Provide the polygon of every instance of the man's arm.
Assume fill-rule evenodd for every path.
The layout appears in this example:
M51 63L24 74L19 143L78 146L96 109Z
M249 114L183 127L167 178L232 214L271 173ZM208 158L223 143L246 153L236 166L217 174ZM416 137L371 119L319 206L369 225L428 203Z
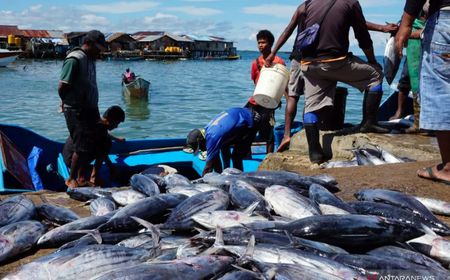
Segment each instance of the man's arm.
M410 37L415 16L412 15L406 12L404 12L402 18L402 19L399 30L395 38L395 47L398 54L401 58L403 55L403 49L407 41Z
M368 30L386 33L391 33L395 34L398 30L399 26L396 24L391 23L387 23L384 25L382 25L366 21L366 25L368 29Z
M271 66L276 55L276 54L279 50L285 43L292 34L295 29L298 25L300 18L304 9L305 4L301 4L296 10L291 19L291 20L281 35L278 39L271 53L265 60L265 64L267 67Z

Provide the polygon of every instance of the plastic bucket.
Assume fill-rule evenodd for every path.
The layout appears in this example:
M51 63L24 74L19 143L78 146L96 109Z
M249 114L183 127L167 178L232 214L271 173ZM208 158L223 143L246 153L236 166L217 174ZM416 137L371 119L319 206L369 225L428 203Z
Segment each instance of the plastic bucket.
M276 126L274 129L274 138L275 148L277 148L281 142L284 136L284 134L285 124L283 124ZM300 131L303 127L303 123L298 121L294 121L291 127L291 136Z
M289 79L289 71L284 65L280 64L275 64L274 66L269 68L263 67L260 73L259 79L253 94L253 97L257 104L261 106L269 109L273 109L277 108L286 89L287 84Z

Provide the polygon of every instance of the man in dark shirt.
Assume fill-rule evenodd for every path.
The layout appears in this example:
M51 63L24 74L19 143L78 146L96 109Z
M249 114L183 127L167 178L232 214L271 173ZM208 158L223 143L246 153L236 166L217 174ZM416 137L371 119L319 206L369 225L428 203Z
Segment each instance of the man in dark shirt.
M307 1L299 7L296 13L298 18L297 25L299 32L319 22L323 19L315 46L306 50L301 50L302 59L301 68L305 83L305 104L304 125L308 143L310 160L314 163L320 163L326 160L319 139L319 130L318 125L326 116L333 104L337 81L346 83L364 92L363 111L363 120L359 130L364 133L371 132L384 133L388 131L376 125L376 116L382 95L382 83L383 77L380 66L375 59L372 43L362 10L357 0L325 0L323 1ZM349 32L351 26L360 45L368 60L368 63L348 53L349 43ZM285 31L271 54L275 54L286 40ZM271 64L271 55L266 59L267 64ZM297 42L294 48L301 49ZM290 26L294 24L291 19Z
M437 165L428 167L417 171L418 176L444 183L450 186L450 0L430 0L429 17L423 32L422 47L422 54L419 91L421 104L420 121L420 128L435 131L439 146L442 163ZM403 48L411 33L413 22L420 12L426 0L407 0L406 3L399 31L396 37L396 49L401 56Z
M95 126L100 118L98 107L98 91L96 79L96 70L95 61L99 54L106 49L105 36L99 31L93 30L88 32L84 38L82 48L75 48L69 53L64 61L60 78L58 89L59 95L63 104L63 110L70 136L73 140L75 152L72 158L70 177L64 183L70 188L74 188L78 186L76 174L78 174L79 169L88 164L87 159L85 155L89 147L89 141L91 141L88 136L91 130L95 130Z
M353 11L347 12L346 17L341 18L341 15L338 9L331 9L327 18L331 18L326 26L327 30L320 32L325 37L319 43L319 47L326 51L322 52L324 57L344 56L347 52L349 43L348 36L342 36L342 34L348 34L349 26L349 22L355 23L354 30L359 30L358 35L361 37L365 44L371 46L370 38L364 31L364 24L369 30L387 33L395 33L399 27L395 24L388 24L382 25L369 22L361 23L362 14L359 6L353 6ZM281 152L288 148L290 141L290 130L297 111L297 104L300 97L303 93L303 82L299 82L302 86L302 88L293 88L293 91L289 86L289 92L287 100L285 116L285 133L277 152ZM297 36L304 30L303 20L306 13L305 8L305 3L302 3L296 10L291 20L278 40L271 54L266 60L266 67L271 65L274 57L278 51L285 43L297 27ZM291 73L290 84L292 79L297 79L301 81L302 77L296 69L300 69L301 53L294 47L291 57ZM325 10L330 2L328 1L312 1L317 5L322 6ZM351 4L358 1L339 1L334 5L341 6ZM316 17L322 17L317 12L321 10L320 7L313 10ZM335 25L334 18L340 18L339 24ZM311 4L307 1L309 10ZM342 19L347 22L341 24ZM356 13L356 18L351 14ZM359 18L359 21L355 20Z

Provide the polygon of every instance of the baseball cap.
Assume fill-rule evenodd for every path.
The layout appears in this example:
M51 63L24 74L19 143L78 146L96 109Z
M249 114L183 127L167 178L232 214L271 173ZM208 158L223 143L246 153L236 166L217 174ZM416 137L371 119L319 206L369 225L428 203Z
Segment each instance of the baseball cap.
M104 34L101 32L97 30L92 30L88 32L84 38L84 43L88 42L95 43L96 47L101 51L106 51L107 49L105 38Z
M199 129L193 129L193 130L189 132L188 137L187 135L186 145L183 150L186 152L191 153L195 152L197 149L204 150L205 148L205 140L202 131Z

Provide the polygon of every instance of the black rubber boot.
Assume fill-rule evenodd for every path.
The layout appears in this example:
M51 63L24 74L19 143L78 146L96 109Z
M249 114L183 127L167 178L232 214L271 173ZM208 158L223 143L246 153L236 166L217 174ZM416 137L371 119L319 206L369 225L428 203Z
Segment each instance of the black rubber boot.
M319 164L324 162L326 161L325 156L323 152L323 150L319 140L320 138L319 129L317 125L318 124L304 124L304 127L308 145L309 151L309 157L311 162Z
M377 116L378 108L380 104L382 96L382 93L376 92L365 92L363 108L363 122L361 123L360 132L363 133L389 133L388 129L378 126L376 120Z

